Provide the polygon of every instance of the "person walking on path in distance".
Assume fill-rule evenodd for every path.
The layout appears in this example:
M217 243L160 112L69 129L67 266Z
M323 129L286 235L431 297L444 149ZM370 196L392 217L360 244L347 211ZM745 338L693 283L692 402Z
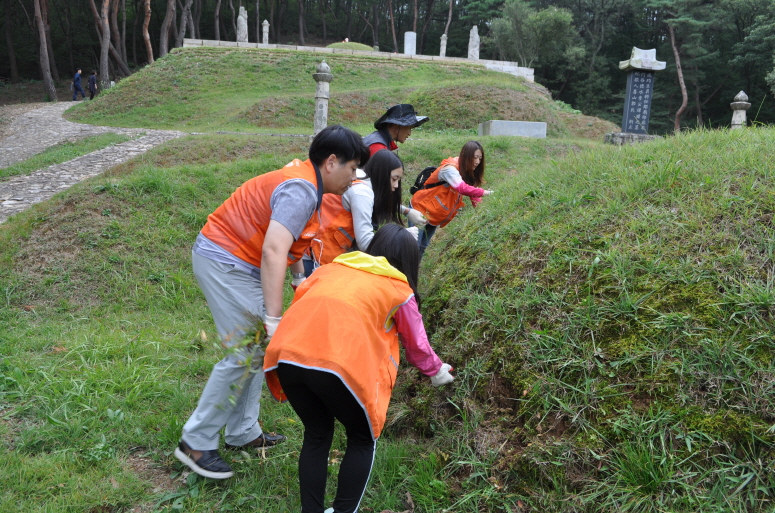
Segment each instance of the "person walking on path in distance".
M371 156L363 170L358 170L358 175L351 188L342 196L328 194L324 196L321 212L321 227L318 235L311 244L309 253L304 256L305 275L309 276L316 266L330 263L340 254L350 251L368 248L376 230L382 225L390 222L403 225L400 215L401 203L401 183L404 173L403 163L399 157L387 150L381 150ZM417 239L418 227L408 228Z
M282 317L283 287L287 265L291 266L295 285L304 280L301 257L316 234L320 223L319 212L323 193L342 194L350 187L357 167L368 160L368 151L358 134L337 124L323 129L311 143L308 161L294 160L281 169L252 178L243 184L209 216L193 247L192 258L194 274L207 302L223 345L236 348L215 365L194 412L183 427L181 439L173 454L198 475L216 479L230 478L234 472L218 453L219 431L225 427L225 449L269 448L286 438L282 434L264 433L258 419L262 383L261 352L253 346L241 347L242 340L258 320L262 319L267 338L272 337Z
M407 360L437 386L453 381L450 365L442 362L430 346L419 310L417 287L419 256L416 239L402 227L389 223L377 230L366 253L356 251L340 255L330 264L322 266L297 288L294 299L266 349L264 369L269 390L276 399L289 401L304 425L304 437L298 465L302 513L323 513L329 455L337 419L345 426L348 446L341 462L333 511L337 513L349 513L357 511L371 473L377 441L385 423L392 389L398 374L399 339L404 347Z
M493 191L479 188L482 183L485 169L485 160L483 146L478 141L468 141L462 148L458 157L451 157L442 161L440 165L428 178L423 187L412 196L410 206L419 211L427 218L428 222L420 231L418 241L421 258L438 226L447 225L464 206L462 196L468 196L473 207L477 206L483 196L491 195Z
M411 134L412 130L428 121L428 116L418 116L412 104L398 104L389 108L374 124L376 131L364 137L364 142L367 146L372 156L381 150L386 149L390 151L398 150L397 142L403 144ZM426 220L421 213L411 208L401 205L401 213L407 216L410 226L421 226L425 224Z
M80 92L81 97L85 100L85 94L81 82L81 70L82 69L78 68L74 76L72 83L73 92L73 96L72 101L77 101L77 96Z
M88 78L88 86L90 94L90 100L92 100L97 92L98 88L97 81L97 76L96 71L93 70L91 74Z

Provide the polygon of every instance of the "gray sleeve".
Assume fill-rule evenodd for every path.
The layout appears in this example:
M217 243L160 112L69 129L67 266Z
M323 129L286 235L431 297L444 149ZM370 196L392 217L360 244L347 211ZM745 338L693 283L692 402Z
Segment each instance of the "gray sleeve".
M270 207L272 211L271 219L277 221L289 230L296 241L314 212L317 204L317 194L314 184L302 179L293 179L282 183L274 190L270 200Z
M363 251L367 249L374 235L372 220L372 215L374 207L374 194L372 190L369 186L362 184L356 184L348 190L343 199L346 208L345 199L349 204L349 209L352 214L355 239L359 250Z
M439 173L439 179L445 181L453 187L455 187L463 181L461 176L458 170L454 166L446 165Z

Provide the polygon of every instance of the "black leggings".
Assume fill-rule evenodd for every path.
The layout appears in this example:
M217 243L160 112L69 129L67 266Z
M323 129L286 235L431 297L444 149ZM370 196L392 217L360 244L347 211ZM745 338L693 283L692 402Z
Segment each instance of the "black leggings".
M299 460L299 477L302 513L323 513L329 454L334 434L334 419L339 420L346 429L347 447L339 469L337 492L333 505L335 513L351 513L356 511L365 491L373 463L376 443L371 434L371 429L363 409L337 375L327 372L308 369L289 364L280 363L277 370L278 377L291 405L303 423L305 428L303 444Z

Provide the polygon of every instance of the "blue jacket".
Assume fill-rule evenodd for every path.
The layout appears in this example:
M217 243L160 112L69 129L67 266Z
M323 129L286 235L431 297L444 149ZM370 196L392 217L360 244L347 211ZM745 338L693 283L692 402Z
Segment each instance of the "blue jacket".
M81 75L80 73L76 73L73 80L73 84L76 86L80 86L81 84Z

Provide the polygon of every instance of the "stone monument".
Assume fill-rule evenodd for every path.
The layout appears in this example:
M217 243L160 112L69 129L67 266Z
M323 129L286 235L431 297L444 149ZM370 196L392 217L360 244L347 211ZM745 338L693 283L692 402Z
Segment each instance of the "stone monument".
M656 136L647 135L655 72L665 69L667 63L656 61L656 49L644 50L633 47L630 60L620 61L619 66L621 70L628 72L627 81L627 89L625 101L621 133L610 133L605 135L605 142L618 145L653 140Z
M269 41L269 23L266 19L262 24L262 44L267 45Z
M470 31L469 37L468 52L468 59L479 60L480 38L478 34L478 27L475 25Z
M237 20L237 27L236 42L248 42L248 33L247 12L244 6L240 6L239 10L239 14Z
M321 131L327 126L328 112L328 104L330 92L330 86L333 76L330 72L331 70L324 59L317 67L313 77L316 82L315 103L314 126L313 137Z
M416 39L417 35L416 32L409 31L405 32L404 45L404 55L416 55Z
M734 102L729 105L733 111L733 114L731 124L731 129L738 129L747 127L747 116L746 111L752 106L748 101L748 96L741 90L734 98Z
M447 40L448 38L446 34L441 35L440 51L439 56L441 57L445 57L446 55Z

